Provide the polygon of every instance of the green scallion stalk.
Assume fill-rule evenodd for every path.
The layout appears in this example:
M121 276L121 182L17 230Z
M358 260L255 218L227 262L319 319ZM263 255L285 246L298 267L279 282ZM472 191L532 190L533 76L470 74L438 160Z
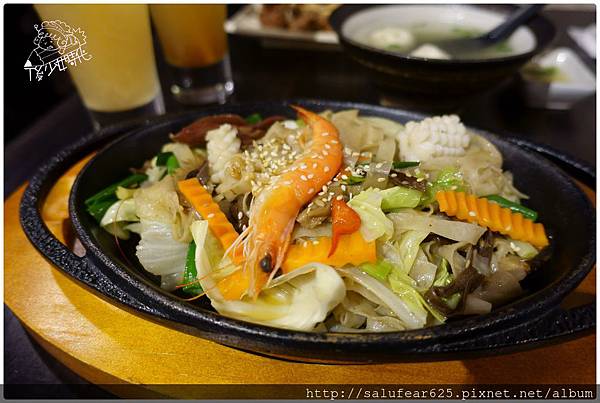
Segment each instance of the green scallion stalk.
M141 183L147 179L147 175L143 174L133 174L126 178L121 181L107 187L96 194L85 200L85 204L88 206L107 198L115 195L116 190L119 186L125 188Z
M533 221L537 221L538 214L537 212L522 205L511 201L504 198L498 195L489 195L484 197L491 201L496 203L503 207L507 208L514 212L519 213L523 215L523 217L527 218Z
M169 159L171 157L174 155L172 152L160 152L156 157L156 165L159 166L166 166Z
M176 155L172 155L167 159L166 164L168 174L173 174L180 166L176 157L174 156Z
M263 120L262 116L258 113L257 113L250 115L247 117L245 119L248 124L256 124L262 121Z
M196 244L193 240L189 246L186 258L185 268L183 276L183 284L189 284L182 288L183 291L190 294L200 294L203 290L199 283L193 281L197 281L197 269L195 263Z

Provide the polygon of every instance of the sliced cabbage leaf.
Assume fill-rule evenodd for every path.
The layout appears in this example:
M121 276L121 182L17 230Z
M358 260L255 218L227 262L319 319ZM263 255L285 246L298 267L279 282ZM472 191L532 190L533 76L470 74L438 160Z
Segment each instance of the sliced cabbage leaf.
M467 295L462 313L466 315L474 315L472 314L478 315L485 314L490 312L492 308L492 304L489 302L479 297L473 293L468 295Z
M133 199L127 199L125 200L119 200L111 205L102 218L100 224L105 230L121 239L129 239L130 233L125 227L131 223L139 220L136 214L135 204Z
M433 284L437 270L437 266L429 261L426 255L421 248L419 248L416 257L409 274L411 278L415 281L417 290L420 292L426 292Z
M457 252L464 247L469 243L465 242L457 242L451 244L439 246L435 251L436 254L446 260L449 264L452 272L454 276L458 275L465 269L466 263L466 259Z
M174 175L178 180L184 178L187 173L199 167L202 163L204 159L191 148L187 145L182 143L168 143L163 146L161 152L171 152L175 157L179 165L179 167L175 170Z
M348 202L348 205L361 217L361 222L360 233L367 242L383 237L384 240L392 237L394 230L394 225L386 216L381 209L381 204L383 197L380 190L371 188L363 191Z
M344 283L336 270L326 265L313 263L276 278L269 287L262 291L256 301L245 297L240 301L211 300L212 304L218 312L224 315L256 323L282 328L309 331L313 330L317 325L325 320L331 310L341 302L346 292Z
M509 244L513 251L520 257L528 260L534 258L538 254L538 250L531 244L527 242L510 239Z
M411 209L404 209L397 212L388 214L388 218L393 222L395 235L407 230L428 231L456 241L467 242L471 244L476 244L479 239L487 229L477 225L458 221L453 221L437 216L428 215L427 213L418 212Z
M404 208L413 208L417 206L421 200L422 192L402 186L396 186L382 191L383 197L381 207L384 212L388 212L395 209Z
M435 278L432 286L444 287L451 283L455 279L451 272L450 274L449 267L449 261L444 258L442 258L436 272Z
M140 235L141 239L136 248L136 254L143 267L152 274L164 276L175 273L183 273L185 268L185 264L188 247L188 243L184 243L174 240L171 225L162 222L142 220L140 223Z
M417 255L420 249L420 245L429 233L425 231L417 231L411 230L401 233L399 241L393 243L398 251L399 261L395 262L401 271L406 274L410 272L417 257Z
M179 198L175 188L175 183L173 177L167 176L158 182L139 189L135 192L134 197L136 212L141 220L165 223L172 225L172 233L175 240L185 243L190 243L192 238L189 229L189 227L194 218L193 214L185 212L179 202Z
M255 323L281 328L310 331L315 329L318 324L324 321L327 316L343 299L346 292L344 283L337 271L329 266L317 263L312 263L275 278L267 288L263 289L256 300L245 296L240 300L225 300L217 287L216 269L218 265L212 264L205 249L208 227L203 221L195 221L191 226L191 230L196 246L196 266L200 283L210 300L213 307L223 315Z
M337 322L328 323L331 331L354 332L369 332L398 331L406 329L398 318L395 317L393 312L387 308L379 306L361 295L353 291L349 291L341 304L334 309L333 315Z
M129 199L133 197L133 196L137 190L138 189L132 188L127 188L120 186L118 186L115 192L115 196L116 195L118 199L123 200Z
M389 274L388 280L392 289L402 300L409 308L412 314L413 315L423 322L423 327L427 320L427 312L430 312L436 320L443 323L446 318L440 313L428 304L418 291L416 281L398 269Z
M423 309L423 305L414 304L410 297L405 299L398 295L385 284L360 270L357 268L352 267L339 269L337 270L346 280L346 286L349 291L357 292L367 299L378 305L384 306L392 312L394 316L398 318L406 329L417 329L425 326L427 319L427 311ZM406 276L411 281L413 280Z
M397 122L392 120L379 117L371 116L365 116L360 118L365 122L371 125L379 128L383 131L386 136L389 136L395 139L398 133L404 129L403 125Z
M447 167L437 172L437 178L433 181L428 183L427 189L421 200L421 205L425 206L430 204L435 201L436 192L448 190L461 191L463 192L467 190L466 184L462 174L456 167Z

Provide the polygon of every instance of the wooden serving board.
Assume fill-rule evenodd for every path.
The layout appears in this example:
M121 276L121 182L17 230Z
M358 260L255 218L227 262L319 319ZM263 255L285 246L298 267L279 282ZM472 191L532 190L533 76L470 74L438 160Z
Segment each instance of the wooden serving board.
M236 350L168 328L123 309L96 295L47 262L28 241L19 224L18 209L24 185L5 201L4 255L5 259L5 302L36 340L57 359L88 381L98 384L335 384L361 383L368 384L459 384L463 383L526 384L549 383L595 383L595 334L557 345L513 354L476 359L436 362L356 365L327 365L290 362ZM69 191L77 172L83 165L83 160L68 171L54 186L43 208L43 217L50 230L62 241L62 221L68 216L67 205ZM595 300L595 268L564 304L571 306ZM596 195L589 189L584 189L594 201ZM178 396L176 388L171 394Z

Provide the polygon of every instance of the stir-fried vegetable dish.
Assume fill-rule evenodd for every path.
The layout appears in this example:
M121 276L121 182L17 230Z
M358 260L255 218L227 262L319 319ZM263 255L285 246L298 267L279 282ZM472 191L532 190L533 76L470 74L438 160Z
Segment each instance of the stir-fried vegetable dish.
M136 172L85 200L88 212L118 241L128 239L136 244L137 259L146 271L160 277L162 288L188 300L207 298L216 311L226 316L275 327L308 331L375 332L417 329L442 323L455 316L482 314L523 294L520 282L548 255L549 239L536 211L523 205L528 197L514 187L512 173L502 170L502 156L491 142L469 131L456 116L440 116L402 124L378 117L361 116L356 110L313 112L294 106L298 118L226 115L204 117L170 135L172 139Z

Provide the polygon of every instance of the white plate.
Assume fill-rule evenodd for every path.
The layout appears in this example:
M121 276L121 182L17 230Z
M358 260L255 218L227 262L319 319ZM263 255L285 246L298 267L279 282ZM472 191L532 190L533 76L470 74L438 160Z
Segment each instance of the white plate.
M595 76L575 52L570 49L562 46L540 56L534 60L542 67L553 67L558 68L564 77L564 81L546 83L523 76L526 86L526 90L527 100L530 106L539 107L543 107L551 109L568 109L576 102L590 95L595 93L595 87L596 81Z
M237 34L245 36L255 37L263 40L263 44L267 46L284 47L315 47L323 49L335 49L339 48L337 35L332 31L321 31L311 32L293 31L277 28L265 27L261 24L259 16L262 5L255 4L246 6L241 9L232 16L225 24L225 31L230 34Z

